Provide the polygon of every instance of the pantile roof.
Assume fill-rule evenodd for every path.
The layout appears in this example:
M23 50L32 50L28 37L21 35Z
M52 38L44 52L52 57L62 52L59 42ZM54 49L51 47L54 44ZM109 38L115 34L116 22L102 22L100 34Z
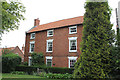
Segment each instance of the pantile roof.
M73 25L79 24L83 24L83 16L78 16L80 17L77 17L66 19L61 20L49 23L37 26L29 30L27 33L30 33L40 31L51 29L63 27Z

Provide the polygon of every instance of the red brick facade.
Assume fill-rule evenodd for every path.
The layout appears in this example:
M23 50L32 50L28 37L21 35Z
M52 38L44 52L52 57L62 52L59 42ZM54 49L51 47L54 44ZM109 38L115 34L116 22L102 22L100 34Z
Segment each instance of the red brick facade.
M17 54L22 58L22 63L24 60L24 52L23 54L22 50L19 50L21 49L17 46L15 47L3 48L0 49L0 56L2 56L2 51L4 51L6 49L11 51L12 53Z
M33 53L29 53L30 46L30 42L32 41L36 41L35 42L34 52L42 52L45 57L45 64L46 62L46 56L52 56L52 67L69 67L69 62L68 57L79 57L81 53L80 48L80 43L82 40L82 35L83 25L81 24L73 24L75 25L71 25L63 27L51 29L49 30L53 30L53 36L51 37L47 37L47 30L40 31L34 32L35 34L35 39L30 39L30 34L32 33L26 33L26 37L25 50L25 57L24 61L28 61L28 57ZM77 52L69 52L69 38L72 37L77 37ZM50 40L48 39L53 39L53 51L51 52L46 52L47 44L47 40ZM77 26L77 33L73 34L69 34L69 27L71 27L72 26Z

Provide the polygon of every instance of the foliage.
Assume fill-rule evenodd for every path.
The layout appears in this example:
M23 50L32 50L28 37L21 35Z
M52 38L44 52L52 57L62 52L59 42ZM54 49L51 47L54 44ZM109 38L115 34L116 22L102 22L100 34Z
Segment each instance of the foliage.
M16 67L16 71L20 71L27 72L29 74L33 74L33 72L37 72L37 68L42 69L43 69L42 72L51 73L55 73L66 74L67 73L72 74L74 70L75 69L67 68L62 68L52 67L38 66L30 66L20 65Z
M2 51L2 55L11 54L12 52L8 49L7 48L3 48Z
M21 71L14 71L10 73L12 74L23 75L27 74L26 73Z
M31 54L32 60L32 65L44 65L44 58L43 53L33 53Z
M112 59L110 57L111 46L113 41L114 41L114 31L112 31L112 25L110 21L111 11L110 6L109 8L108 2L86 2L85 7L86 11L84 15L83 30L83 34L81 47L82 55L81 53L80 57L75 65L74 76L74 78L107 78L110 76L108 75L111 70L111 63Z
M29 74L33 74L33 72L37 72L37 67L33 66L31 66L19 65L20 66L16 66L15 71L21 71Z
M118 50L119 52L118 47L119 46L115 47L117 46L113 46L111 50L111 54L112 52L111 57L112 61L111 65L112 71L111 69L110 75L111 77L118 78L120 75L120 61L119 54Z
M2 2L2 29L1 27L2 31L1 30L0 34L1 32L4 33L4 31L8 31L16 29L18 29L18 27L20 24L20 20L24 20L25 19L23 15L24 12L25 14L25 8L22 3L17 0L12 1L14 0L10 0L6 2Z
M16 66L20 64L21 64L21 57L13 53L9 54L7 54L2 56L2 72L4 73L14 71Z
M29 75L20 75L7 73L2 73L2 80L47 80L47 79L43 78L45 79L43 79L39 76Z
M23 62L23 65L27 66L28 64L27 60L26 62Z
M66 68L54 67L48 67L44 69L47 73L55 73L66 74L67 73L72 74L74 70L75 69L70 68Z
M43 76L44 77L52 79L72 79L73 78L72 74L67 74L69 73L63 74L55 74L49 73Z

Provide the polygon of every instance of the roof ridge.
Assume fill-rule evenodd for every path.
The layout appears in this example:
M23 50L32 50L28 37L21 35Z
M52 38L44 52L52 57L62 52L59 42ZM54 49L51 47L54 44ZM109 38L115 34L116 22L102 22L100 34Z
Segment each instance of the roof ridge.
M55 21L51 22L45 24L39 25L36 27L35 27L27 32L27 33L38 32L36 31L41 31L45 30L58 28L67 26L79 24L83 24L83 17L85 16L79 16L77 17L76 17L65 19Z
M78 16L76 17L70 18L57 20L55 21L50 22L43 24L42 25L48 24L51 23L57 22L70 19L82 17L84 16ZM40 26L41 26L41 25L37 25ZM37 26L36 25L36 27L37 27Z

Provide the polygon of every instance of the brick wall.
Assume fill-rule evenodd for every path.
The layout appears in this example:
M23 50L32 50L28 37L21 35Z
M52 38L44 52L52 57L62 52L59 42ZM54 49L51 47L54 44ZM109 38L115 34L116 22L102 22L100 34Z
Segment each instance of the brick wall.
M30 35L31 34L26 34L26 38L25 49L25 61L28 61L28 55L29 57L31 53L29 53L29 51L30 41L35 41L35 52L41 52L45 55L43 56L53 56L52 63L53 65L51 66L58 67L68 67L68 56L77 56L79 57L81 53L80 48L80 43L82 40L82 33L83 27L82 25L78 25L77 30L77 34L69 34L69 27L66 27L54 29L54 33L53 37L47 37L47 31L44 31L36 32L35 38L34 40L30 40ZM70 37L77 37L77 52L71 53L73 52L69 52L69 40L68 38ZM47 53L46 50L46 43L48 39L53 39L53 52L51 53Z

